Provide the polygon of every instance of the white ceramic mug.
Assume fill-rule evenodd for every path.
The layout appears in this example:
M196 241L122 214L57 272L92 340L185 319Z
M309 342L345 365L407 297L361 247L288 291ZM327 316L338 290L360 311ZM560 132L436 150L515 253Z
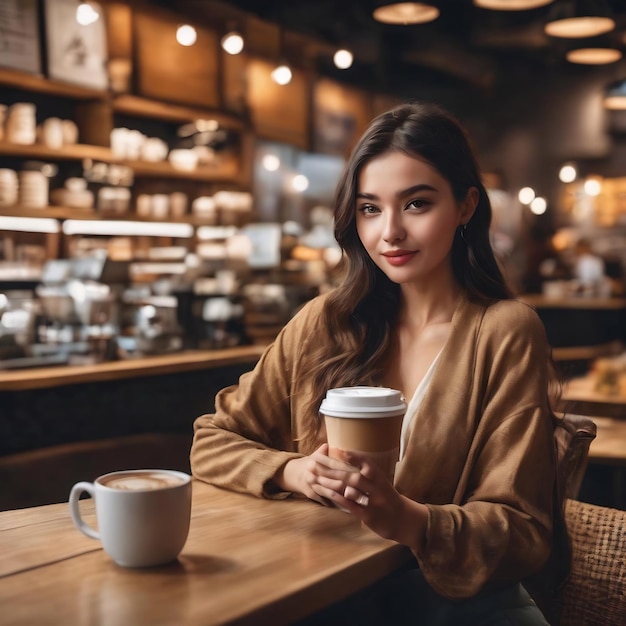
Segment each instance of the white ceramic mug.
M173 561L180 554L188 535L191 512L191 477L185 473L171 470L149 469L112 472L99 477L93 482L79 482L72 487L69 500L70 510L74 525L87 536L100 540L104 550L117 564L126 567L145 567L163 564ZM84 491L94 497L98 530L91 528L82 518L79 507L79 496Z

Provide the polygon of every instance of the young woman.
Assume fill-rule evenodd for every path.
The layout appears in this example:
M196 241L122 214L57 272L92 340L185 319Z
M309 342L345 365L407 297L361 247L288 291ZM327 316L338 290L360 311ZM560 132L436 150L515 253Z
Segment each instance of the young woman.
M552 417L548 397L550 351L542 324L533 310L511 298L489 244L490 204L467 136L457 121L433 104L402 105L376 118L353 151L337 190L334 233L344 253L345 279L335 290L310 302L288 323L251 372L216 396L216 413L197 418L191 458L194 476L214 484L272 499L298 493L324 504L332 503L347 510L378 534L410 547L420 567L395 588L384 614L398 613L392 623L449 624L543 624L547 623L519 582L540 569L551 551L555 470ZM357 454L348 455L348 465L329 457L318 409L327 389L362 384L401 389L409 404L403 427L401 454L393 484Z

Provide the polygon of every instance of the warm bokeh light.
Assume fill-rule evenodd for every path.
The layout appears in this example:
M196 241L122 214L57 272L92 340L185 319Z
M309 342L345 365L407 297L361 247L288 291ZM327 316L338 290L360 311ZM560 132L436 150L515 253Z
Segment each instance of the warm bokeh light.
M611 18L596 16L587 16L583 17L574 17L562 19L547 23L545 27L545 32L549 35L554 37L569 38L583 38L595 36L609 32L615 28L615 23Z
M535 191L530 187L523 187L518 193L518 198L521 203L527 205L531 203L535 197Z
M231 31L224 36L221 41L222 48L229 54L236 55L242 52L244 46L244 42L243 37L239 33L235 31Z
M76 10L76 20L78 24L82 26L86 26L96 22L99 18L99 12L95 9L93 5L87 2L84 2L79 4Z
M598 65L609 64L617 61L622 58L622 53L618 49L610 48L581 48L568 51L566 57L569 62L574 63L588 65Z
M577 175L577 171L575 166L571 164L566 164L561 167L559 174L559 178L561 182L568 183L572 182L576 179Z
M611 110L626 110L626 96L607 96L604 100L604 108Z
M474 0L474 5L483 8L501 11L519 11L532 9L547 5L555 0Z
M547 208L547 201L542 197L537 196L530 203L530 208L531 212L535 215L541 215L545 213Z
M301 174L299 174L294 176L292 180L292 189L297 192L302 192L306 190L309 185L309 181L307 177Z
M584 183L583 187L586 194L593 197L597 196L601 193L602 187L601 181L596 178L588 178Z
M273 70L271 74L272 79L279 85L287 85L291 81L292 77L292 73L290 69L287 65L280 65Z
M273 172L278 170L280 166L280 161L279 157L273 154L266 154L262 159L262 164L263 168L267 171Z
M347 69L352 66L353 60L353 54L348 50L344 49L340 49L335 52L333 59L335 66L340 69Z
M178 27L176 34L176 38L178 43L183 46L192 46L196 42L197 38L197 33L194 27L187 24L185 24Z
M427 23L437 19L440 13L439 9L431 5L419 2L398 2L400 3L387 4L377 8L373 12L373 16L375 20L386 24L393 24L402 25Z

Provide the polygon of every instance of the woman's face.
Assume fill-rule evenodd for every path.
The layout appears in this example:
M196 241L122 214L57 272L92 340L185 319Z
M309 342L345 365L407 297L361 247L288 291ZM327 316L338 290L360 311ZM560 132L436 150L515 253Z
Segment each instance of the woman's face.
M371 160L362 168L357 181L356 210L356 227L361 242L374 263L394 282L401 284L408 283L428 284L452 273L450 255L456 229L471 218L478 199L478 191L474 188L470 189L465 200L459 203L454 196L449 182L430 165L423 161L400 152L389 152Z

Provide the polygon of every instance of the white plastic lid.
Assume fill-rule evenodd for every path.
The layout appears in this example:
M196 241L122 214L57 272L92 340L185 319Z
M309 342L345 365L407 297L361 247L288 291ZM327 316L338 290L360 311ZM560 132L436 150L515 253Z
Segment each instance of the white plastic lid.
M355 386L328 390L327 394L320 407L320 411L323 415L334 417L360 418L365 417L384 417L402 414L406 411L407 405L400 391L394 389L382 387Z

